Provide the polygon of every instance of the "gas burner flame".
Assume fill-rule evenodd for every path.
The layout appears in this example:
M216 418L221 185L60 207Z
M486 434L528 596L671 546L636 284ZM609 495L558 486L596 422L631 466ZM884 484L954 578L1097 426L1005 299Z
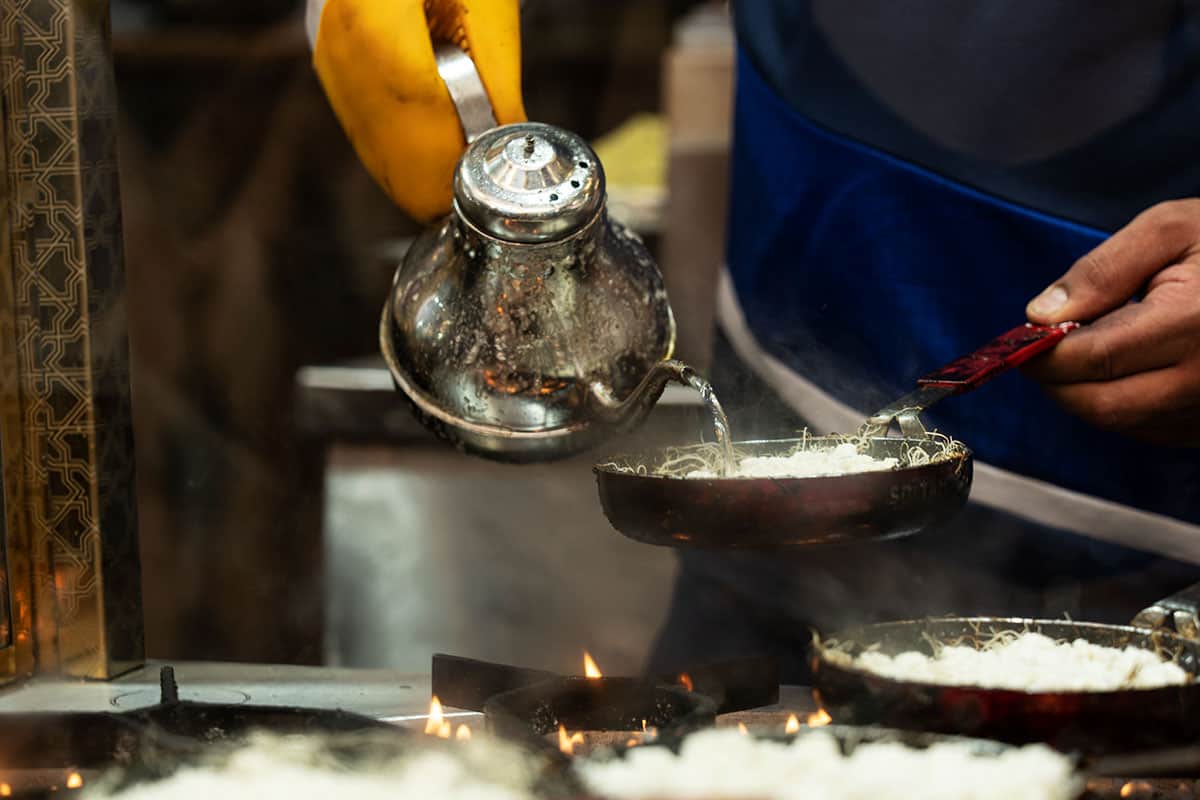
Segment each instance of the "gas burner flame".
M6 782L0 784L0 797L8 797L12 796L13 791L11 785Z
M429 713L424 731L426 735L449 739L452 734L452 723L444 719L443 707L438 697L434 695L431 700Z
M685 672L680 674L678 678L678 683L684 687L689 692L694 692L694 684L693 680L689 674Z
M80 773L76 772L73 772L68 775L66 782L66 787L69 789L78 789L82 787L84 782Z
M560 750L567 755L574 755L576 745L583 744L585 740L582 732L577 732L569 735L564 726L560 723L558 730L558 745Z
M469 726L465 724L460 724L456 730L454 738L458 741L467 741L471 739L472 735Z
M744 736L749 736L749 731L744 722L737 722L737 729L740 734Z
M810 727L822 727L828 725L832 722L831 716L822 708L817 711L809 714L806 719L805 724Z
M593 679L602 678L603 674L590 654L586 650L584 653L584 673L585 677Z
M799 732L802 727L797 716L793 714L789 716L785 725L785 733L792 734Z

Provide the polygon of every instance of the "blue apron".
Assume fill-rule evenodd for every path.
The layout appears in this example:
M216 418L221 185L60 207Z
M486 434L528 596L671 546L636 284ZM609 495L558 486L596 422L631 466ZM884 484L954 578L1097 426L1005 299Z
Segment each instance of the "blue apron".
M729 270L748 325L761 348L837 399L865 414L911 389L917 377L1024 321L1024 304L1104 238L1107 233L1004 201L824 129L790 108L764 80L748 57L739 53L728 253ZM946 401L924 416L934 427L966 442L983 462L1075 491L1200 524L1200 458L1194 450L1155 447L1094 428L1061 410L1032 382L1013 372L969 395Z

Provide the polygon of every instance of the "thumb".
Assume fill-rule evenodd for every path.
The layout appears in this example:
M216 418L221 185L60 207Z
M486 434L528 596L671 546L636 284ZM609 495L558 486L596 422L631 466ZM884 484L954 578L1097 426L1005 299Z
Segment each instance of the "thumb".
M1055 324L1069 320L1090 321L1126 303L1158 272L1200 248L1200 199L1164 202L1148 209L1093 250L1078 260L1066 273L1031 301L1025 310L1030 321L1039 324Z

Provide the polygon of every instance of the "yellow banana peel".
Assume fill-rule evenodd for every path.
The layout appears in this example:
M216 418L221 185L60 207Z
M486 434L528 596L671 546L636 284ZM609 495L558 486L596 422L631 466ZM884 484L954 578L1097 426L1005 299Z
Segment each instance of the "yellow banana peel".
M329 100L361 161L395 203L417 219L428 221L448 211L451 201L453 170L466 145L453 103L435 65L434 42L452 42L463 48L474 60L500 125L525 120L521 91L518 0L328 0L323 9L314 49L314 66Z

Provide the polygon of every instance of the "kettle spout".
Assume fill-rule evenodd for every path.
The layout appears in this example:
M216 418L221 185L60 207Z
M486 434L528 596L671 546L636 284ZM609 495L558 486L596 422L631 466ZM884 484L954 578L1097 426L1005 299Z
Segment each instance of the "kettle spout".
M678 360L665 360L656 363L634 390L622 401L614 398L609 387L599 382L593 382L589 387L596 417L618 431L630 430L642 421L654 406L669 381L674 381L690 387L697 391L710 417L715 440L724 453L719 473L724 476L737 465L737 460L727 418L710 383L695 372L693 368Z
M651 411L669 382L674 381L684 385L695 386L697 381L703 382L694 369L681 361L671 359L657 362L628 396L622 400L615 399L609 386L597 381L590 385L590 396L594 404L594 414L605 423L620 431L627 431L637 426Z

